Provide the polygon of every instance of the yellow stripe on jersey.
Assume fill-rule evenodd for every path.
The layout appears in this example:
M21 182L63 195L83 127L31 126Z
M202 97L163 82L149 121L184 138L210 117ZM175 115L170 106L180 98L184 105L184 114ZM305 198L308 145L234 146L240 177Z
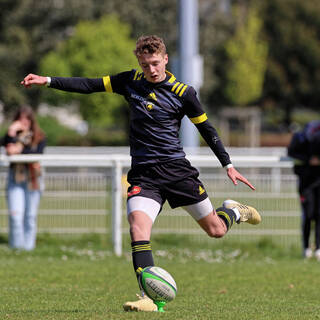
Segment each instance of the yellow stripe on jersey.
M180 83L181 82L177 82L172 88L171 90L173 93L176 88Z
M175 91L176 94L178 94L180 90L184 85L182 82Z
M187 88L189 86L185 84L177 81L170 90L181 97Z
M179 93L180 98L181 97L188 86L189 85L184 85L184 86L180 92Z
M105 89L107 92L111 92L111 93L113 92L111 84L110 76L105 76L104 78L103 76L103 81Z
M165 73L166 71L166 75L167 73L170 77L168 81L169 83L173 83L176 79L174 75L168 71L166 69Z
M139 73L137 69L137 71L135 73L133 80L136 80Z
M203 113L203 114L197 117L190 118L191 122L194 124L199 124L207 120L208 119L206 113Z

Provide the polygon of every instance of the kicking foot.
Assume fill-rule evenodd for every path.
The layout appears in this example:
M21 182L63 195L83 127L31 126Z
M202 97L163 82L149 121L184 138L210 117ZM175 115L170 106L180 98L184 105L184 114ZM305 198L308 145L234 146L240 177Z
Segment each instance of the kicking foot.
M124 310L127 311L149 311L149 312L158 310L157 305L149 298L146 295L142 297L141 296L137 294L137 296L139 299L139 300L131 302L126 302L123 306Z
M226 200L223 202L223 206L230 209L238 209L238 210L240 214L240 219L236 222L240 223L241 222L246 222L250 224L254 224L255 225L260 223L261 221L261 217L257 210L254 208L240 203L233 200Z

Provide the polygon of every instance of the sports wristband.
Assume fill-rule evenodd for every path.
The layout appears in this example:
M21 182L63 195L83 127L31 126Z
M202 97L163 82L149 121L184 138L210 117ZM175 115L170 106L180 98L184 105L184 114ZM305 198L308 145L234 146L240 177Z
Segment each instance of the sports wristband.
M233 164L231 163L225 166L224 167L226 170L233 167Z
M46 76L47 80L46 86L49 87L51 83L51 77L47 77Z

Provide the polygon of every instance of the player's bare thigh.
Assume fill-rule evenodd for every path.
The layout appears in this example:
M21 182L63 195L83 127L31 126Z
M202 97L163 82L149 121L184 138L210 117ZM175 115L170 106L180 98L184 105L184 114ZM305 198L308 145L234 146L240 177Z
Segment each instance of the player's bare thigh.
M216 212L213 207L208 197L202 201L198 203L191 205L183 207L197 222L204 231L211 237L219 238L225 235L227 228L224 222L217 216Z
M161 209L161 205L156 201L152 199L140 196L136 196L129 199L127 203L127 209L128 221L130 225L130 233L132 241L150 240L151 232L153 224L155 220Z

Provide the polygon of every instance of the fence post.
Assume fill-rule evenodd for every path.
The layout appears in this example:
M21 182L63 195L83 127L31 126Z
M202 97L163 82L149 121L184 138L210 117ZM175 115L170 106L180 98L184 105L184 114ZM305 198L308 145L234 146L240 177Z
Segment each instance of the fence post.
M122 189L121 183L122 171L122 166L120 161L115 160L112 170L112 238L114 253L118 256L122 256Z
M271 180L272 186L271 184L271 189L273 193L277 193L277 194L281 192L281 168L277 167L273 167L271 170Z

